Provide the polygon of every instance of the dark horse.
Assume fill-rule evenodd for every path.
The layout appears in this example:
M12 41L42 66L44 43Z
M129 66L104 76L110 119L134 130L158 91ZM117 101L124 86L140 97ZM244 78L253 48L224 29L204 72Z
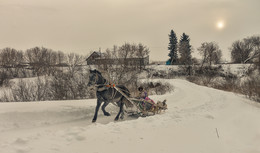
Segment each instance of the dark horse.
M116 117L115 118L116 122L119 118L120 114L122 119L124 114L123 109L124 103L128 103L127 99L114 88L113 89L113 85L109 85L106 80L101 74L99 71L95 70L90 70L89 81L88 86L96 86L97 89L96 94L97 99L97 103L94 116L92 122L96 122L99 109L103 101L104 103L102 106L102 110L105 116L110 116L110 115L105 109L107 105L111 102L116 102L118 106L120 109ZM129 90L124 86L122 85L116 85L117 89L118 88L128 96L130 96Z

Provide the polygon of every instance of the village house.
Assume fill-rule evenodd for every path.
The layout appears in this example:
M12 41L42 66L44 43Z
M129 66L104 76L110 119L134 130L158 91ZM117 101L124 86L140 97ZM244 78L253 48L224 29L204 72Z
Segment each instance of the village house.
M95 51L85 60L87 61L87 65L119 65L124 64L134 66L145 66L149 64L149 56L142 58L119 58L115 59L109 58L105 58L104 54L100 52Z

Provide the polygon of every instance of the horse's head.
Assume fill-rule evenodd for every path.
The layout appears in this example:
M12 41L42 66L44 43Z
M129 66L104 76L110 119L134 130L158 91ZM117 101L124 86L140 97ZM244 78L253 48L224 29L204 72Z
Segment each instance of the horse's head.
M89 79L88 86L92 86L98 84L104 84L105 79L104 79L99 71L95 70L90 70L89 77Z
M89 79L88 86L92 86L95 85L98 79L97 73L96 70L90 70L89 77Z

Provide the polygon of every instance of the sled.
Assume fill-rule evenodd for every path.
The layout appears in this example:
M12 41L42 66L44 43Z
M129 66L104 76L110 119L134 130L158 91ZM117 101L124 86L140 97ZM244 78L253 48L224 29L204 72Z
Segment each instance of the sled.
M144 117L146 116L153 115L161 113L161 111L165 111L167 108L166 100L165 100L162 102L158 101L157 103L153 103L144 99L141 99L129 97L123 92L118 88L115 85L114 87L115 89L126 98L129 103L133 106L135 106L136 110L130 109L132 110L128 110L126 109L127 114L130 116L140 116ZM128 105L130 104L125 104Z

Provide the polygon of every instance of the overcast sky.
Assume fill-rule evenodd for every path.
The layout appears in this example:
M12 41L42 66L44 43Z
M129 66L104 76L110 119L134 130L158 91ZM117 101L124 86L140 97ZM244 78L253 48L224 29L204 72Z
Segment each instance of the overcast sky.
M160 0L0 0L0 48L11 47L23 50L37 46L41 46L66 52L75 52L85 55L94 50L110 48L114 45L121 45L125 42L136 43L140 42L150 48L150 60L168 60L168 52L167 48L169 40L168 35L172 28L176 33L179 40L181 34L184 32L190 36L191 42L195 53L202 42L207 42L214 41L218 43L224 54L224 58L229 59L229 48L234 41L249 36L260 34L260 0ZM216 26L219 21L223 22L224 26L221 30Z

